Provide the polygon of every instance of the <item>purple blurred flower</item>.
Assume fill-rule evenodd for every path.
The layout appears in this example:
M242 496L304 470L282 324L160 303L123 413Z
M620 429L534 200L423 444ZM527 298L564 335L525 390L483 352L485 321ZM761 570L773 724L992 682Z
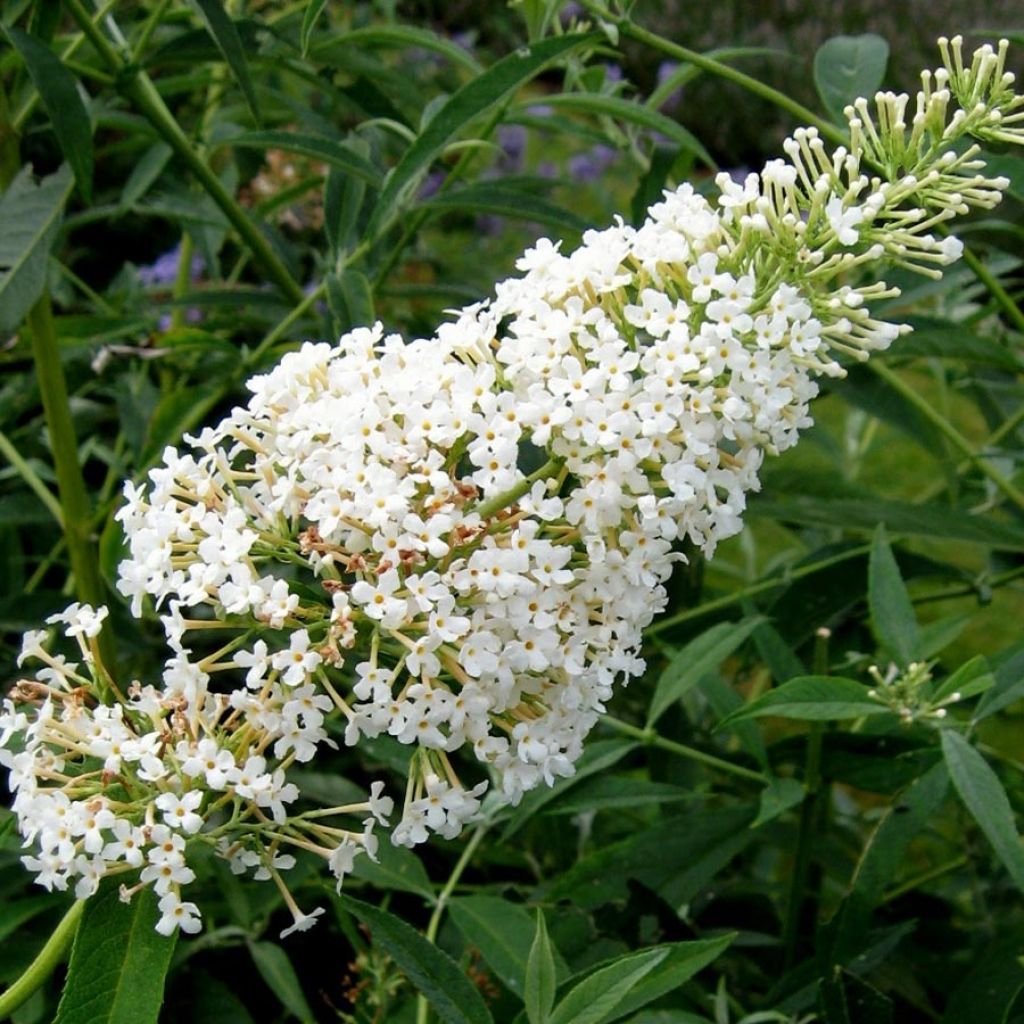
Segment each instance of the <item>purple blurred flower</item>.
M141 283L146 287L169 286L173 284L177 276L181 247L181 241L175 247L157 258L151 265L138 267L138 276ZM199 253L193 253L190 271L190 279L193 283L199 280L204 270L204 261Z
M623 75L621 67L617 64L606 64L604 68L606 81L613 83L617 83L622 81Z
M527 143L527 132L524 126L512 124L504 124L499 127L497 134L497 141L504 153L503 164L507 170L517 170L521 169Z
M569 0L562 8L559 15L561 22L566 23L573 18L580 16L583 12L581 5L575 0Z
M419 189L418 198L422 200L430 198L438 192L445 179L445 174L441 171L431 171L424 179L422 184Z
M672 61L664 61L659 65L657 73L657 84L659 87L663 85L679 70L679 66L678 62ZM678 103L682 94L681 87L669 94L663 102L661 106L671 107Z
M577 154L570 158L568 162L568 170L571 177L578 182L592 181L597 179L616 161L616 152L613 148L599 143L586 152Z
M203 313L201 309L195 308L187 308L184 317L186 323L193 324L203 321ZM172 325L172 315L169 313L165 313L158 319L158 331L165 332L170 330Z
M485 236L494 237L501 234L504 226L503 218L499 216L491 214L479 214L476 219L476 225L480 234Z

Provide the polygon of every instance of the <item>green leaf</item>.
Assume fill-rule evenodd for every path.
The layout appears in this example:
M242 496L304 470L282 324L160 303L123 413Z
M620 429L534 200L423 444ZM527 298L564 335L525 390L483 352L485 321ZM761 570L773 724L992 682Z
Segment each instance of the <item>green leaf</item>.
M72 174L66 164L36 185L32 180L30 167L26 166L18 174L0 199L0 270L6 271L0 278L0 332L14 331L44 290L49 254L58 230L63 209L72 187Z
M668 817L621 840L604 846L585 856L541 888L544 899L568 899L578 907L589 910L615 900L626 900L629 895L628 879L636 879L674 906L684 903L699 891L757 835L749 826L755 814L754 804L745 803L689 812L684 815Z
M806 667L773 624L763 622L753 631L753 639L759 655L769 668L774 682L778 685L796 677L806 674Z
M55 901L52 895L44 893L22 899L12 900L7 898L0 905L0 942L4 941L26 923L41 913L55 909ZM13 828L14 817L4 818L4 825Z
M328 304L335 318L337 327L340 333L358 326L368 326L374 322L374 304L371 286L366 276L361 271L349 266L339 274L329 274L325 280Z
M872 834L862 853L850 883L850 890L839 911L834 960L846 961L862 949L874 909L882 899L886 889L906 867L908 848L932 823L946 797L949 787L949 776L944 763L938 762L896 796Z
M679 155L678 148L655 144L650 156L650 164L647 171L640 178L630 202L630 221L635 226L640 226L646 218L648 209L661 199L669 175Z
M548 805L543 813L558 815L565 815L664 804L695 799L695 795L691 790L675 785L620 774L599 776L585 781Z
M415 987L424 995L440 1018L448 1024L493 1024L491 1015L479 991L448 955L429 942L409 925L391 913L343 894L340 903L371 930L374 943L387 953Z
M234 992L228 983L201 969L192 969L189 973L185 999L177 1004L187 1006L190 1024L254 1024L253 1018L245 1005ZM178 995L178 984L176 979L174 995Z
M363 204L366 188L366 181L359 177L345 173L335 165L330 169L324 188L324 227L332 256L336 262L338 254L353 245L359 214ZM369 147L365 140L357 137L346 143L351 152L368 163Z
M249 72L244 49L235 23L226 12L220 0L194 0L201 13L206 28L233 74L242 91L247 104L253 117L258 123L261 119L259 109Z
M288 1011L305 1024L316 1019L303 992L296 972L285 950L280 946L271 942L249 942L250 953L260 975Z
M572 232L581 232L587 228L587 222L573 213L544 198L524 190L510 187L500 182L478 182L456 190L442 192L419 204L419 209L434 212L445 212L452 211L460 213L483 212L518 220L532 221Z
M330 38L311 47L314 57L321 60L337 59L344 60L353 46L392 48L412 47L440 53L456 64L475 74L481 72L481 67L469 51L448 39L424 28L408 25L393 24L389 25L372 25L337 34L332 34Z
M521 48L501 59L450 97L426 125L388 176L366 229L366 236L371 239L379 237L393 222L410 200L420 177L452 138L472 120L512 93L555 61L564 57L574 50L594 42L597 37L592 34L571 34L545 39L528 47Z
M975 965L957 986L948 1000L942 1024L1006 1024L1019 994L1024 990L1024 965L1021 961L1021 951L1024 946L1024 937L1017 933L982 951L976 958Z
M922 660L927 660L942 652L960 636L970 621L971 615L953 615L919 626L919 655Z
M543 104L556 110L565 109L596 115L606 116L636 124L649 130L663 135L674 142L685 152L692 153L713 170L717 165L700 141L674 120L648 107L621 97L585 92L572 92L544 96ZM523 113L536 103L535 99L522 107Z
M870 415L892 426L912 440L930 457L942 463L951 463L945 438L932 421L906 396L876 372L874 364L852 365L844 378L828 381L827 392L836 394L849 403L865 411Z
M196 426L222 397L222 386L217 383L170 392L161 398L149 423L141 462L146 465L158 457L166 445L179 443L182 434Z
M308 53L312 36L316 23L327 4L327 0L311 0L304 13L300 34L300 43L301 54L304 60Z
M844 969L837 972L834 976L823 979L819 984L819 1010L823 1016L823 1024L893 1024L893 1003L889 998L860 978Z
M995 367L1013 372L1020 372L1024 365L1013 349L992 338L979 334L964 324L920 317L908 317L907 322L915 329L901 340L897 352L900 359L918 357L948 359L953 359L979 365ZM986 174L992 176L1000 174L987 161ZM888 357L888 353L880 354L884 358Z
M249 148L261 150L276 149L298 153L325 162L361 179L375 187L379 185L381 176L377 168L347 144L319 135L279 130L266 130L247 132L216 139L216 145Z
M874 534L869 561L868 584L868 600L872 629L876 639L892 659L903 668L919 658L919 630L913 606L888 541L885 526L880 523Z
M419 895L428 900L434 900L434 890L421 859L406 848L383 842L379 848L376 862L365 856L356 859L353 875L381 890L401 890Z
M122 191L119 205L122 210L130 209L143 198L162 173L170 159L173 150L163 141L153 144L136 162Z
M761 792L758 814L749 828L756 828L780 816L788 810L802 802L805 794L805 787L799 780L791 778L772 778L767 787Z
M1024 551L1024 530L1011 524L972 512L970 508L947 505L931 505L889 501L879 499L817 498L810 495L795 495L785 498L758 496L750 505L749 515L809 525L873 531L879 522L885 522L888 528L901 535L958 540L1006 550Z
M176 941L155 932L155 926L160 916L156 895L150 886L137 893L127 905L119 898L120 878L104 880L97 893L88 900L76 934L64 987L54 1024L156 1024L163 998L165 980Z
M1024 698L1024 643L1020 643L999 663L994 672L995 685L984 696L979 702L973 721L978 722Z
M536 925L534 937L529 951L524 978L524 1001L529 1024L547 1024L554 1003L557 981L553 948L549 938L543 912L538 908L536 914Z
M994 686L996 681L994 675L990 672L987 660L980 654L962 665L936 688L930 699L935 702L943 701L955 694L959 694L959 699L967 699L984 692Z
M79 93L77 81L60 60L48 47L32 36L13 26L5 29L10 41L24 60L30 76L50 119L60 148L73 173L84 202L91 202L92 182L94 162L91 120Z
M528 912L523 906L495 896L480 895L454 898L449 905L453 919L467 942L477 948L486 962L506 987L520 998L524 998L524 978L528 973L528 960L535 937L535 925ZM555 974L563 975L568 972L563 962L559 964Z
M942 749L951 779L965 806L975 819L1020 890L1024 893L1024 849L1017 831L1011 806L1005 790L995 773L980 753L963 737L951 729L943 729L942 734Z
M679 987L722 954L735 938L734 933L707 940L680 942L665 945L659 948L668 949L668 954L629 991L612 1012L601 1018L601 1024L609 1024L620 1019Z
M501 842L505 843L526 824L534 819L543 808L586 779L609 768L639 746L635 741L620 739L610 739L591 742L586 745L582 756L577 763L574 775L568 778L558 780L553 787L541 787L528 793L514 811L501 837Z
M718 728L749 718L771 716L813 721L837 720L889 713L888 708L869 696L868 688L853 679L831 676L806 676L793 679L749 702L719 723Z
M824 43L815 54L813 69L814 81L824 106L835 120L845 124L843 109L859 97L872 98L882 84L889 56L889 46L885 39L875 34L869 33L856 36L837 36Z
M648 711L647 728L651 728L665 712L671 706L698 683L704 675L716 671L720 664L736 651L739 647L764 620L759 616L736 623L718 623L675 652L659 678Z
M597 1024L607 1019L636 985L668 956L668 947L662 947L626 955L607 966L596 971L571 989L555 1008L549 1019L550 1024Z

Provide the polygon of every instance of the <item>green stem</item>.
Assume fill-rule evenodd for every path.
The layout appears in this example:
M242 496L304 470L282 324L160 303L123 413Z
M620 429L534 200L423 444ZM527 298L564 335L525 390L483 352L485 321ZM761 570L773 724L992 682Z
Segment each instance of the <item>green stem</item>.
M996 486L1000 491L1020 509L1024 512L1024 493L974 449L970 443L945 417L941 415L923 395L908 384L895 372L882 362L873 361L868 364L871 370L897 392L941 432L963 456L975 464Z
M678 61L688 63L733 82L750 92L787 111L803 124L815 126L822 136L837 145L849 145L847 135L833 124L819 117L812 111L780 91L714 58L689 49L633 23L628 17L615 15L602 4L589 0L582 0L581 6L603 21L614 23L622 37L629 38L664 53Z
M981 260L965 247L962 255L965 263L988 290L995 300L1018 331L1024 331L1024 312L1005 289L997 278L988 269Z
M808 733L804 778L805 794L801 809L797 847L788 895L782 940L784 952L784 971L788 971L796 961L802 921L809 918L812 923L817 917L816 903L808 892L811 862L821 823L821 765L824 731L824 722L813 722ZM830 631L823 628L817 631L815 642L814 671L817 675L828 675L828 643Z
M191 235L184 231L181 238L179 256L175 279L171 296L176 300L181 300L188 291L191 284L191 268L194 248ZM171 313L171 326L175 329L180 329L185 325L186 307L179 302L174 307Z
M256 367L261 359L269 349L281 339L293 325L303 318L316 303L323 298L326 292L326 284L322 280L319 285L299 302L259 343L253 351L244 359L243 364L246 370Z
M553 478L561 467L563 459L552 458L539 469L522 480L511 488L477 505L474 510L479 513L482 519L486 519L512 504L528 492L536 481Z
M488 821L479 825L467 843L459 859L455 865L445 885L439 894L425 934L427 941L431 943L435 942L442 918L448 903L462 875L483 838L489 826ZM416 1024L427 1024L429 1017L429 1005L425 996L420 994L417 999Z
M654 729L642 729L608 714L601 717L601 722L618 732L636 739L647 745L657 748L722 772L765 785L768 780L764 774L666 738L657 733Z
M377 269L373 278L373 285L376 289L394 267L405 248L431 214L431 210L419 210L408 219L399 239ZM443 193L461 178L475 155L475 150L469 148L462 153L451 171L445 178L437 192ZM493 113L477 137L482 140L487 139L504 117L507 107L506 103Z
M63 527L63 514L60 503L57 499L3 432L0 430L0 453L5 457L52 514L59 526Z
M14 125L19 131L33 111L40 100L40 96L37 90L33 90L26 99L14 118ZM66 60L74 55L84 42L86 37L84 33L80 33L71 38L60 55L62 60ZM96 26L115 6L118 0L108 0L91 20Z
M6 1020L36 991L45 983L59 963L63 960L75 934L85 904L85 900L77 900L68 910L40 952L23 974L0 995L0 1020Z
M970 861L967 855L961 855L940 865L931 868L911 878L887 892L881 899L880 904L884 905L892 902L904 894L962 867Z
M139 36L134 45L132 55L134 61L141 61L143 57L150 38L155 29L160 23L164 13L171 0L159 0L147 19Z
M0 81L0 185L5 190L16 175L20 167L19 136L16 120L11 119L8 99L2 83Z
M120 92L129 99L188 168L215 202L274 283L289 301L298 303L304 299L302 288L293 278L255 222L251 219L192 145L161 97L152 80L142 69L127 64L120 54L93 22L81 0L65 0L65 5L120 84Z
M105 602L105 590L100 576L95 548L90 535L91 514L90 501L79 463L77 441L70 411L68 395L52 313L49 296L45 293L28 314L33 355L47 423L63 515L63 523L77 593L81 601L97 606Z

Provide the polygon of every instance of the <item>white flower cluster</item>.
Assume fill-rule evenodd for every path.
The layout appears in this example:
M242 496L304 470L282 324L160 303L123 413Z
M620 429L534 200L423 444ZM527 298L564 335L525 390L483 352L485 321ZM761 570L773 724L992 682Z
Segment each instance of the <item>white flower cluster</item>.
M943 219L997 201L1006 181L981 178L975 149L955 150L960 135L992 126L984 102L946 123L948 73L922 92L909 138L901 117L907 97L878 96L879 125L861 103L851 113L852 146L829 155L813 129L786 141L789 162L774 161L739 185L722 176L717 208L685 184L652 207L643 226L590 231L572 254L543 239L516 263L521 276L498 284L494 300L464 309L432 338L406 342L378 326L351 331L337 345L307 344L249 383L251 400L189 442L190 452L168 451L143 488L126 485L122 521L130 548L117 584L139 615L148 599L160 610L170 650L161 689L141 688L107 706L81 699L78 671L31 647L48 665L18 695L33 704L30 714L8 703L4 738L24 736L25 753L4 754L15 775L22 832L42 853L28 862L51 885L142 865L167 904L161 926L193 928L194 909L178 900L185 837L214 842L235 863L279 880L283 844L315 849L342 875L359 849L373 853L372 824L388 811L377 782L368 801L331 813L370 813L363 834L330 827L288 806L300 796L286 769L314 758L333 716L348 745L385 735L413 747L406 798L391 840L411 847L433 832L452 838L476 815L489 778L505 801L570 773L616 682L640 674L642 630L662 608L681 537L711 556L718 541L736 533L764 456L789 448L806 425L817 374L842 374L836 354L860 358L891 343L901 329L872 317L867 303L895 293L880 282L854 287L836 279L884 257L930 274L959 254L959 243L930 233ZM465 747L479 767L464 785L450 755ZM1002 82L1002 51L978 65ZM129 860L115 826L136 843ZM208 653L207 638L219 635L227 642ZM95 685L113 686L94 665Z
M158 932L199 931L201 914L194 903L182 900L181 889L196 877L185 858L189 841L211 845L238 873L252 871L257 878L272 878L280 885L296 920L283 934L309 926L317 915L302 915L281 881L279 871L295 864L290 848L304 849L324 857L340 885L358 853L376 854L375 823L384 822L394 806L376 781L366 799L353 804L295 814L289 806L300 796L297 786L285 778L288 765L301 757L294 734L323 736L320 725L331 702L307 686L261 685L261 714L247 714L239 694L198 693L194 670L190 693L166 672L162 688L135 683L123 694L102 663L96 638L108 611L75 604L47 621L77 643L80 662L48 651L47 630L26 633L19 665L29 658L44 663L33 680L23 680L4 701L0 717L0 762L7 768L21 835L36 851L22 860L47 890L73 888L76 898L92 896L105 876L138 875L135 885L122 887L123 899L150 884L159 898ZM357 816L363 823L356 831L326 823L337 816Z

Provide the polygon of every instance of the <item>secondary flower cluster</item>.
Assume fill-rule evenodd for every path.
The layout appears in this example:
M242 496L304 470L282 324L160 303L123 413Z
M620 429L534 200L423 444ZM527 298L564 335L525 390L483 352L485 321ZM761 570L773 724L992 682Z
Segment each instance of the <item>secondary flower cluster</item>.
M373 825L389 808L376 782L367 801L329 812L367 814L365 833L324 826L318 812L298 812L288 766L313 759L334 721L348 746L385 735L412 747L407 792L392 841L412 846L435 832L451 838L475 815L490 782L505 801L570 773L616 682L640 674L642 630L662 607L681 537L711 556L719 540L736 533L763 459L796 443L820 374L842 374L838 358L886 347L901 330L870 315L868 303L896 293L879 282L856 286L836 280L883 258L931 273L960 254L959 243L931 232L957 212L995 204L1006 181L981 177L976 148L957 152L961 135L1020 135L1000 51L983 48L965 73L954 41L949 69L926 77L909 132L902 120L908 98L879 95L877 125L863 102L851 109L851 146L828 154L814 129L799 131L784 145L790 161L773 161L739 186L723 175L717 208L687 185L665 195L642 224L588 232L575 252L543 239L516 263L521 276L498 284L494 300L464 309L432 338L406 342L378 326L351 331L337 345L307 344L249 383L251 400L165 458L142 488L128 483L121 519L130 549L117 584L138 616L150 599L160 612L170 650L161 685L118 694L84 639L85 676L28 642L48 666L7 705L4 739L22 736L24 753L3 753L14 774L22 833L42 854L26 861L45 883L93 887L92 878L146 864L140 884L153 880L166 904L160 926L193 928L194 908L180 902L185 837L214 844L238 866L279 879L289 845L327 856L339 879L359 849L374 854ZM70 633L90 632L91 611L67 615ZM965 109L946 120L951 94ZM133 838L131 860L115 827Z
M77 645L79 662L50 652L46 629L26 633L19 665L29 658L44 663L32 680L22 680L4 702L0 718L0 761L7 767L21 834L37 851L22 860L48 890L72 887L78 899L94 894L104 876L137 875L136 884L122 888L123 898L150 884L159 897L158 932L199 931L201 914L195 904L181 899L181 889L196 877L186 860L186 843L207 844L228 860L235 873L250 871L279 883L296 918L288 932L309 926L317 915L301 914L280 879L279 871L294 865L293 848L323 856L340 884L359 852L376 852L375 823L385 823L393 805L377 781L366 798L344 806L294 813L291 807L300 792L285 776L288 766L307 752L296 747L296 734L324 738L320 725L331 702L307 687L260 686L261 716L246 714L238 694L215 694L175 685L169 668L160 687L133 682L126 692L120 690L101 660L97 639L108 610L75 604L47 621ZM355 828L328 822L342 815L362 822Z

